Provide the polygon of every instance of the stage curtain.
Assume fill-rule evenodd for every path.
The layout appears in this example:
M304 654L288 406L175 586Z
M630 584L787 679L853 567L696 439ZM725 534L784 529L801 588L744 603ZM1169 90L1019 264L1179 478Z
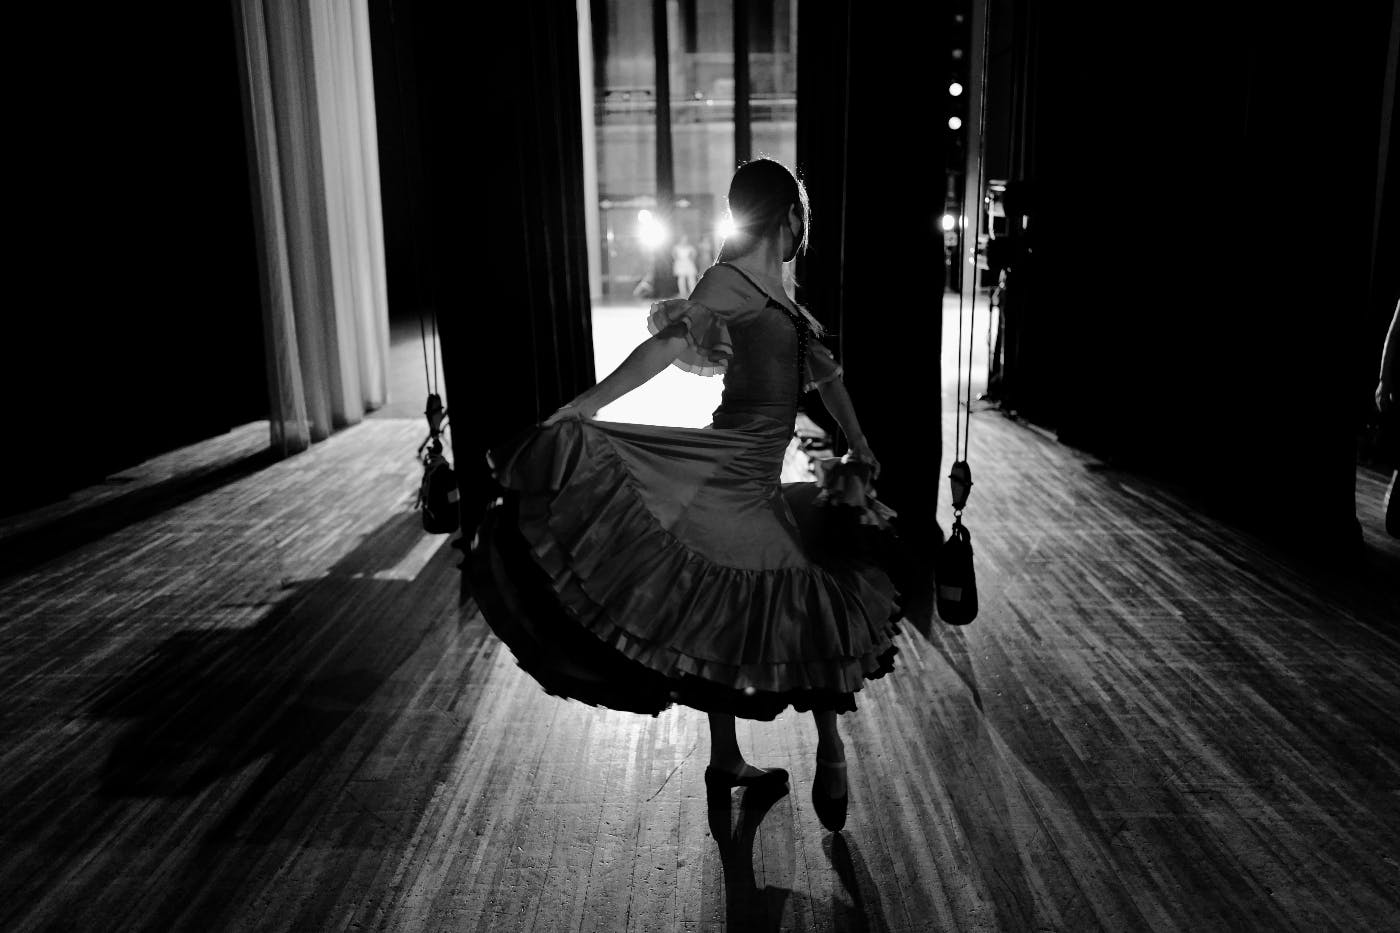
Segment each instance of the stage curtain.
M1034 194L1026 250L1013 271L1015 347L1005 405L1115 467L1160 478L1190 489L1192 502L1293 548L1328 558L1352 553L1362 540L1356 516L1356 463L1359 421L1368 414L1388 304L1375 290L1372 261L1385 199L1378 163L1390 130L1382 120L1391 14L1386 4L1342 4L1322 18L1284 5L1228 4L1212 11L1209 30L1186 8L1163 13L1110 3L1064 4L1037 1L995 10L1022 18L1020 93L1033 93L1024 157ZM1300 133L1316 135L1317 145L1300 145Z
M862 425L882 464L879 495L899 512L901 531L912 544L932 548L940 535L936 520L941 449L941 306L943 294L942 196L946 137L941 122L928 118L928 101L946 93L946 81L927 64L948 59L947 12L935 5L904 10L895 18L877 6L843 2L803 2L799 8L797 166L808 187L812 213L810 249L798 264L799 297L831 330Z
M461 491L462 521L467 540L487 505L499 492L487 468L486 451L522 432L594 382L587 242L585 187L578 39L579 24L574 3L465 5L397 3L381 23L399 34L381 45L400 49L396 65L415 130L403 143L417 152L407 160L423 164L422 187L413 197L423 208L427 287L440 322L445 381L453 401L452 457Z
M272 444L284 454L296 453L385 403L388 348L387 297L368 13L365 0L297 0L293 2L235 0L250 164L259 237Z

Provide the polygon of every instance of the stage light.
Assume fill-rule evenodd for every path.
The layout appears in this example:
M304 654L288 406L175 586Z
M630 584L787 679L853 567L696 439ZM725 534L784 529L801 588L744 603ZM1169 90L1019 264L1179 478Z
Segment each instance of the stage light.
M638 235L644 247L648 250L656 249L663 245L668 238L668 233L665 226L647 209L638 210Z
M959 130L962 126L962 120L956 116L949 117L948 124L949 128L953 130Z
M958 82L954 82L949 85L948 92L951 96L956 97L961 95L964 90L963 86Z
M941 219L941 226L944 231L952 231L956 225L956 218L951 214L944 214Z

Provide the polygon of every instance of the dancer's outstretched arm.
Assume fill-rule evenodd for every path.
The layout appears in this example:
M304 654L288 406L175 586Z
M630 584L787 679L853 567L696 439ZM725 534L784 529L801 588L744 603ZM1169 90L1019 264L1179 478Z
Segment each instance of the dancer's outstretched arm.
M870 448L857 418L852 401L842 379L835 378L821 384L817 387L824 405L840 426L851 447L851 452L856 459L869 463L873 466L873 475L878 478L880 465Z
M687 345L686 326L682 321L667 327L638 345L614 371L598 383L555 412L542 423L547 426L570 417L593 418L598 410L649 381L673 362Z

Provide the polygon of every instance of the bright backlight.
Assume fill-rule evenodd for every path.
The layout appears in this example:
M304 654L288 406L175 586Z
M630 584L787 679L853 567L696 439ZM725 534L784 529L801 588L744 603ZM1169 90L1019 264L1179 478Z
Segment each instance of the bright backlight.
M716 224L715 231L717 238L722 241L734 235L737 229L731 216L726 213Z
M644 248L651 250L657 249L665 243L668 238L668 233L665 226L647 209L638 210L638 235Z

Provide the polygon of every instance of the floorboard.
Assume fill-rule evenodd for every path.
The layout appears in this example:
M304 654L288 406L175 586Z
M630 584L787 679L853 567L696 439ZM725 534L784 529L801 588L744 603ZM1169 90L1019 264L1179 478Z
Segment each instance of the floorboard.
M816 730L798 714L739 728L752 760L792 771L792 793L775 801L705 795L702 776L709 745L703 716L680 708L652 718L591 709L543 695L499 646L470 602L458 606L458 552L423 532L413 511L419 421L373 418L297 456L109 530L0 583L0 927L9 930L1067 930L1395 930L1400 894L1400 564L1379 526L1382 476L1360 474L1357 505L1370 551L1351 568L1316 569L1195 511L1172 494L1096 463L990 411L974 416L971 457L978 482L966 516L976 546L982 613L972 626L901 634L900 670L867 688L843 726L851 759L851 817L842 835L823 832L809 806Z

